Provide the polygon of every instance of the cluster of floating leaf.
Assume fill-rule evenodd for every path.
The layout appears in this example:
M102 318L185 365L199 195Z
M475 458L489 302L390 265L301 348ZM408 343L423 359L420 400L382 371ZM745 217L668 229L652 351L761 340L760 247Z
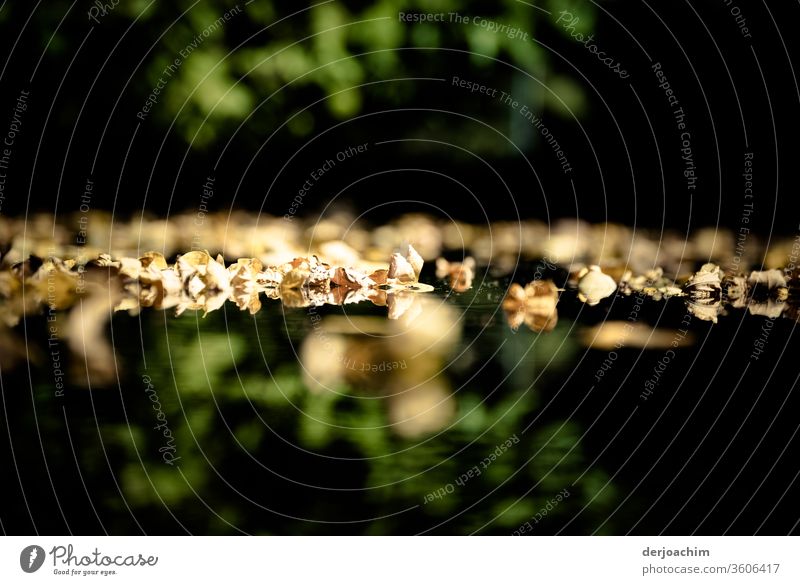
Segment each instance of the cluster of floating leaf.
M405 255L393 252L386 267L364 266L332 266L316 256L297 258L279 265L265 266L258 258L242 258L227 266L221 255L214 258L206 251L192 251L178 256L173 264L169 264L161 253L149 252L138 258L114 258L104 254L81 265L74 259L63 260L54 257L43 259L32 256L0 273L0 314L7 325L14 326L24 314L37 310L43 305L54 311L70 308L77 299L89 297L98 292L115 299L112 309L136 312L140 308L173 309L178 316L187 310L209 312L219 309L229 300L253 315L261 309L261 293L290 307L319 306L325 304L340 305L365 301L388 307L390 319L397 319L410 304L405 298L413 293L433 291L432 287L418 281L424 260L410 244Z
M66 308L95 290L107 290L115 300L114 310L145 308L211 311L230 301L254 314L261 306L262 295L291 307L368 302L387 307L391 319L403 314L410 293L433 289L418 282L423 260L435 261L436 277L457 294L472 289L478 265L491 277L499 277L517 270L521 262L542 259L571 273L567 285L590 307L615 294L643 294L655 300L681 296L698 319L714 321L729 308L747 308L752 314L794 316L791 293L795 276L779 269L795 248L793 240L772 239L769 249L753 235L744 251L738 249L731 231L703 228L688 237L670 233L650 234L625 226L564 220L548 225L536 220L476 225L442 220L422 214L405 214L381 226L369 226L342 212L314 221L297 218L290 222L272 216L243 213L207 214L200 229L193 214L182 214L166 219L140 218L121 222L100 211L90 214L84 245L76 245L75 222L39 215L24 220L0 218L0 320L13 326L26 313L41 310L42 304L56 310ZM537 280L525 286L511 285L503 305L513 328L525 325L544 332L552 329L557 321L556 305L561 291L553 284ZM767 269L744 275L721 271L720 266L742 267L759 262ZM179 252L196 246L198 237L208 251ZM714 262L693 273L693 268L703 261ZM457 251L462 259L455 262L445 259ZM242 258L227 265L223 258ZM142 248L162 251L139 254Z
M751 272L749 276L741 275L723 275L719 266L707 263L684 284L684 293L687 297L687 307L697 317L704 320L716 322L719 315L724 314L727 307L738 309L747 309L750 314L773 319L783 317L798 320L798 286L800 274L796 271L786 271L775 269Z
M0 319L11 327L25 314L40 310L42 304L52 310L68 309L77 300L100 290L115 300L112 309L136 312L142 307L173 309L178 316L187 310L208 312L219 309L228 301L253 314L261 309L261 296L280 301L288 308L368 302L388 308L389 319L397 319L410 307L413 293L430 292L434 288L418 281L425 261L411 244L404 255L392 252L387 266L361 261L359 266L335 266L313 255L266 267L258 258L242 258L228 265L219 254L215 259L206 251L193 251L180 255L170 265L161 253L149 252L137 258L113 258L105 254L82 264L73 259L31 257L0 272ZM628 296L638 293L656 301L673 297L683 297L690 312L698 319L715 322L729 308L748 309L751 314L774 318L784 316L796 318L797 273L774 269L752 272L748 275L725 275L717 264L709 263L680 281L666 277L660 267L635 276L629 269L614 277L598 265L580 267L571 274L568 283L581 301L592 307L617 293ZM502 305L513 330L524 324L534 331L548 332L554 328L558 320L556 307L561 291L552 281L537 279L524 286L511 284ZM436 275L455 292L464 292L473 286L476 263L470 256L462 262L450 262L441 257L436 260Z
M570 276L569 285L576 290L578 299L592 307L617 293L627 296L641 294L655 301L676 297L683 299L689 312L698 319L715 323L730 309L747 309L750 314L773 319L783 317L797 320L800 316L800 269L787 271L778 269L751 271L749 275L733 274L727 276L717 264L707 263L682 281L666 278L662 268L655 268L635 277L630 270L624 271L618 280L596 265L584 267ZM515 283L510 286L502 305L511 328L515 330L524 323L534 332L549 332L557 322L557 304L561 290L550 280L535 280L524 286Z

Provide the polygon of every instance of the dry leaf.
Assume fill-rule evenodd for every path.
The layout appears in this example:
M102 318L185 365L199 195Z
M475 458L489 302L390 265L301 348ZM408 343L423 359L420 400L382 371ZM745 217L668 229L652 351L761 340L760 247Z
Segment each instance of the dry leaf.
M398 253L393 253L391 257L387 276L390 279L394 279L402 283L415 282L417 279L413 266L409 262L409 261Z
M447 278L450 288L455 292L461 293L471 289L474 276L475 261L472 257L466 257L463 263L457 262L449 262L443 258L436 259L436 274L438 278Z
M284 275L280 285L282 290L288 290L301 288L305 283L310 273L307 269L295 268Z
M308 268L309 272L306 283L306 286L327 288L329 287L332 270L328 264L320 262L316 256L312 256L308 263Z
M395 293L387 295L386 303L388 307L388 318L391 320L395 320L399 319L408 312L414 304L416 299L416 295L412 293Z
M337 286L342 287L355 289L360 288L368 288L375 285L375 282L367 275L354 269L340 267L335 269L331 282Z
M150 251L152 252L146 252L139 260L143 268L153 267L159 270L165 270L168 266L165 257L161 253Z
M771 270L761 271L752 271L747 281L752 285L764 285L769 289L773 289L779 287L787 287L787 282L785 274L782 270L772 269Z
M414 274L414 280L418 281L424 264L424 260L411 244L409 244L406 256L407 261L411 266L413 270Z
M269 267L260 271L257 276L257 280L260 285L271 288L278 287L280 286L284 277L284 273L277 267Z
M591 306L597 305L602 300L612 295L617 289L617 284L612 277L602 272L599 266L594 265L583 269L578 276L579 280L578 285L578 298L583 302Z
M376 285L381 285L386 284L388 276L388 270L384 269L380 269L373 272L369 277Z
M534 332L551 332L557 323L557 312L558 290L552 281L541 281L537 280L527 284L524 288L515 283L510 286L502 305L510 327L516 331L523 322Z

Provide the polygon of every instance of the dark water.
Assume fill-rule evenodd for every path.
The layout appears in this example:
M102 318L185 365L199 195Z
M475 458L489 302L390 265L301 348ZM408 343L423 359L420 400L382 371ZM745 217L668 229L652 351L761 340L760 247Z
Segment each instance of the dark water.
M106 331L115 353L111 380L88 389L79 384L87 367L60 346L68 384L62 397L56 394L45 317L29 318L14 330L31 358L3 371L3 422L13 440L2 451L6 473L3 527L7 532L293 534L481 533L485 534L622 533L785 533L794 529L797 467L797 375L793 321L773 321L758 360L751 356L768 320L734 310L717 324L689 320L690 343L652 347L587 348L587 331L605 320L625 321L635 301L621 296L591 308L566 293L559 302L559 320L553 332L511 331L499 306L508 282L492 281L463 294L428 293L412 334L386 319L386 309L368 304L291 309L271 300L254 317L230 305L206 316L144 310L139 316L117 313ZM682 301L645 303L639 319L671 334L687 314Z

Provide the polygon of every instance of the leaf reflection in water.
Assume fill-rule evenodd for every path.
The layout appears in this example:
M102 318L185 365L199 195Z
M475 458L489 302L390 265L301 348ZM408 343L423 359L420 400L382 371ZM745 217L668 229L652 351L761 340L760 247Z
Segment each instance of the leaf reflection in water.
M397 319L390 321L376 317L361 317L355 318L333 315L322 317L311 310L312 331L303 342L300 353L300 362L305 386L313 393L338 392L344 387L372 398L380 398L385 404L392 431L401 437L412 438L434 433L447 427L457 411L446 363L462 336L461 321L452 305L431 298L406 293L395 295L397 305L405 308Z
M553 330L558 320L556 307L558 300L558 290L552 281L544 281L536 280L523 287L515 283L510 286L502 305L510 327L516 331L524 322L533 332L549 332Z

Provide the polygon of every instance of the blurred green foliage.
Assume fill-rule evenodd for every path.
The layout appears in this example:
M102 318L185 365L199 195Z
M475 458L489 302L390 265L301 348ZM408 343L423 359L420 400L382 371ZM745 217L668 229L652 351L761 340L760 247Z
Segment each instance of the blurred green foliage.
M131 75L126 93L133 93L141 103L163 78L167 82L147 120L164 128L171 127L196 148L204 148L246 126L253 135L263 137L284 125L290 136L305 137L337 121L366 112L411 105L436 107L429 97L432 82L414 81L414 78L448 78L455 74L513 93L516 98L533 109L549 108L553 113L569 117L580 114L586 107L583 89L570 65L538 42L541 36L567 34L556 19L562 9L581 17L578 29L585 31L594 26L593 4L580 0L541 0L536 8L522 1L436 0L323 1L307 5L287 1L185 0L158 2L147 0L123 0L97 23L95 36L120 37L125 42L116 50L132 56L131 66L109 67L104 73L106 86L126 83ZM53 0L33 14L33 24L52 58L67 63L78 49L86 27L85 6L76 8L65 0ZM456 142L479 150L498 149L466 124L444 124L433 119L420 124L456 137ZM491 108L478 102L459 106L459 110L478 115L483 121L505 129L515 121L506 107ZM527 36L521 38L482 26L448 21L451 13L517 28ZM401 22L398 13L444 13L446 22ZM180 67L164 75L177 58ZM531 131L528 142L536 140ZM8 9L0 18L9 18ZM73 18L60 22L66 14Z
M354 399L355 389L340 386L336 392L311 391L303 385L300 367L290 346L298 347L311 328L302 312L261 311L255 319L239 313L211 313L204 320L193 314L167 320L155 313L143 314L147 367L128 365L133 375L146 371L156 391L178 446L179 468L164 464L158 453L164 438L150 428L155 421L151 406L132 380L127 398L130 420L101 423L102 440L119 469L121 493L140 519L167 507L178 515L198 515L198 497L209 509L201 529L229 534L239 529L259 533L328 533L332 528L323 524L258 514L237 490L248 484L261 486L257 493L246 496L267 510L297 510L298 518L374 518L355 527L358 532L376 534L416 531L425 526L449 533L511 533L538 513L561 490L568 489L572 495L559 504L535 530L543 535L585 507L585 522L598 524L616 504L616 495L604 472L587 466L579 424L540 414L542 389L557 385L563 372L568 371L576 350L566 322L544 337L524 330L509 338L495 358L505 382L490 391L469 363L453 363L448 375L457 391L457 416L442 434L409 440L393 432L384 400ZM520 440L463 486L456 480L512 437ZM319 486L347 485L352 491L350 504L340 503L341 493L325 495L324 488L302 489L302 483ZM508 335L503 322L485 332L490 346ZM426 496L449 485L455 489L448 495L425 503ZM456 297L455 303L465 308L480 297L478 293ZM85 450L80 456L85 459L97 462L97 450ZM111 492L106 506L119 506L119 494ZM474 309L465 319L469 320L485 313ZM320 457L333 458L329 466Z

